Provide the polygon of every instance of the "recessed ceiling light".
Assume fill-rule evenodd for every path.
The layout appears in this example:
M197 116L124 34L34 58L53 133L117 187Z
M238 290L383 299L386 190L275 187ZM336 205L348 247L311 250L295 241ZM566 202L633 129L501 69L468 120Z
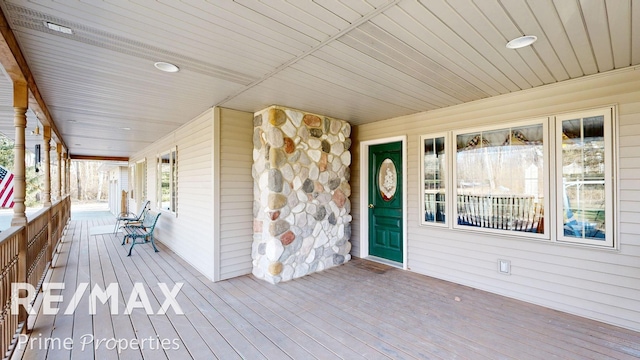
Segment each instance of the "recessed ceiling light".
M526 35L514 39L510 41L505 45L509 49L517 49L525 47L530 45L534 43L537 39L537 37L533 35Z
M69 123L77 123L77 120L68 120Z
M157 69L166 72L174 73L179 71L179 67L173 64L166 62L158 62L154 63L154 65Z
M129 127L122 127L121 130L125 130L128 131L132 129Z
M76 146L81 146L81 144L77 143L73 144Z
M72 29L68 27L53 23L49 22L45 22L45 26L51 30L58 32L64 33L65 34L72 35L73 33Z

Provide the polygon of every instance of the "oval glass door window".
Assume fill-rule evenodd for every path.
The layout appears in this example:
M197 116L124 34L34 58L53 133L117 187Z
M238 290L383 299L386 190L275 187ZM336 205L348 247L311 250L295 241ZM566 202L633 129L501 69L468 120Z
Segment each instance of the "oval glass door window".
M397 187L397 171L395 166L392 160L387 157L381 164L378 173L378 182L380 194L384 201L391 201L396 193Z

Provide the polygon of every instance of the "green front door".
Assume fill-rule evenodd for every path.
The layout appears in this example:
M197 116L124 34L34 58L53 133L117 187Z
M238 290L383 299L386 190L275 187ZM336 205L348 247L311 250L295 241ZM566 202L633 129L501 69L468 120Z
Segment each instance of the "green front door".
M385 144L369 146L369 255L378 257L398 262L403 262L403 250L402 177L402 142L396 142Z

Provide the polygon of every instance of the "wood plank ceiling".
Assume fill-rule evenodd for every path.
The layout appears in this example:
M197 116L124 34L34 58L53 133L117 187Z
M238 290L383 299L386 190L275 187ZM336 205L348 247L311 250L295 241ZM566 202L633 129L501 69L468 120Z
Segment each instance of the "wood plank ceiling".
M214 105L255 112L275 103L347 120L355 125L457 104L640 64L640 0L291 0L179 1L165 0L59 0L1 0L0 5L9 22L57 126L73 155L128 157ZM12 133L10 85L0 82L0 131ZM505 49L506 41L527 33L539 37L533 46L517 50ZM153 68L154 61L169 61L182 69L176 74L163 73ZM55 32L45 26L46 22L69 27L74 34Z

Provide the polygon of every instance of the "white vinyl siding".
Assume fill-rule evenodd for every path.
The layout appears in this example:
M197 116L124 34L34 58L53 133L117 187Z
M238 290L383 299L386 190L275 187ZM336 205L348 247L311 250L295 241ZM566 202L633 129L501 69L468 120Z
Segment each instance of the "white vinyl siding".
M213 234L214 230L212 218L214 201L213 190L213 171L212 167L213 151L213 112L211 108L202 114L143 150L130 159L130 164L145 158L154 160L153 166L147 166L147 193L153 209L157 203L157 181L155 161L157 155L176 146L179 152L178 181L178 191L179 211L177 216L167 211L162 211L156 229L156 239L161 242L209 278L213 278L214 266L213 258L214 250Z
M250 273L252 268L251 252L253 221L253 181L251 173L252 159L252 148L253 114L222 108L214 108L207 111L182 127L147 148L130 159L131 164L143 158L155 159L157 155L170 148L177 147L178 153L178 214L163 210L157 226L157 239L179 255L186 261L212 280L220 280ZM147 181L149 197L155 208L157 193L156 166L147 166Z
M129 183L128 168L125 166L121 166L123 167L119 167L120 182L121 186L120 185L121 190L128 191L129 191L130 187L129 188Z
M252 261L251 254L253 226L253 181L251 169L253 162L252 154L253 146L252 138L253 132L253 114L219 107L219 132L220 190L218 198L220 204L219 249L219 277L214 280L222 280L250 273L252 269Z
M432 111L361 125L354 128L353 159L359 159L359 142L402 135L408 136L408 236L407 265L409 270L556 309L640 331L640 271L640 172L640 70L626 69L532 89ZM619 112L617 150L618 178L616 184L618 191L618 212L614 218L617 231L618 249L594 249L575 244L529 240L507 234L499 235L456 229L420 226L420 135L488 125L507 124L512 121L528 119L609 106L617 103ZM353 188L351 199L354 224L352 235L352 255L360 256L359 222L364 199L360 199L360 176L366 175L366 167L356 161L352 166L351 181ZM511 276L498 274L497 259L511 260ZM555 216L556 204L551 202L549 216Z

